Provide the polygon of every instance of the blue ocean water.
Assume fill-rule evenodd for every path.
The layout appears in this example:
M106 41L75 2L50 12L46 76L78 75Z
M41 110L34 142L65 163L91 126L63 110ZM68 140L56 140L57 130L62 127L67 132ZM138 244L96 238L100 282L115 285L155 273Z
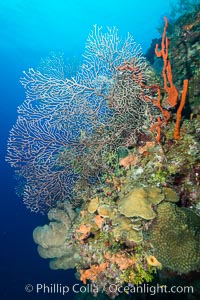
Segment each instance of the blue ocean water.
M156 28L162 25L164 15L168 16L171 8L170 1L146 0L141 1L127 0L123 1L113 0L84 0L5 0L0 2L0 64L1 68L0 87L1 107L0 111L1 131L1 143L0 150L1 168L0 172L1 180L1 215L0 219L1 255L1 292L0 296L1 300L32 299L73 299L73 294L68 294L63 297L59 295L27 293L24 288L28 284L43 283L47 284L55 283L71 285L76 281L73 270L67 271L53 271L49 269L48 262L38 256L37 250L32 238L32 231L36 226L46 224L47 217L30 213L25 207L20 199L15 195L15 185L14 172L5 161L7 139L9 132L17 117L17 106L21 104L25 97L24 91L19 81L23 70L37 66L41 58L47 56L51 50L64 52L66 57L74 57L79 58L84 50L86 39L94 24L105 26L118 26L119 34L124 38L129 31L134 37L136 42L140 43L144 52L149 48L152 39L159 36Z

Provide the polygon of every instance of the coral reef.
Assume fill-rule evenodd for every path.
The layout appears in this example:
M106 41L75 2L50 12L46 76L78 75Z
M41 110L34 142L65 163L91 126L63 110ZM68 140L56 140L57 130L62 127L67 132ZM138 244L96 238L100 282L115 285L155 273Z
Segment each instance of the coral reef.
M76 209L77 213L61 203L58 211L54 209L49 211L50 228L54 228L59 225L65 232L62 236L62 231L55 231L54 241L59 240L56 247L47 241L50 236L47 230L41 232L47 232L46 237L42 234L36 240L40 245L37 250L43 258L50 258L50 268L55 269L66 269L76 267L78 277L84 284L89 282L98 288L98 292L103 290L111 299L117 297L118 293L111 292L109 288L112 284L119 286L132 284L136 285L151 281L161 268L180 273L186 273L199 268L199 235L198 231L199 225L198 209L200 201L199 154L199 123L197 119L183 121L182 129L184 134L180 141L173 141L174 126L170 122L163 130L163 137L166 141L163 145L155 143L152 135L140 135L140 143L132 149L121 148L115 154L105 157L109 167L100 181L90 183L86 181L83 190L78 183L74 188L77 195L83 199L81 208ZM134 164L120 165L120 160L131 155L135 157ZM72 221L68 223L69 215L73 215ZM58 224L52 226L52 222ZM93 294L97 295L94 289Z
M63 57L53 58L58 68L52 69L52 56L42 63L42 67L37 70L29 69L22 81L27 93L25 102L19 109L19 117L10 134L7 159L17 170L17 174L26 181L23 189L24 201L32 211L48 211L49 225L38 226L32 234L40 256L50 260L50 268L54 270L76 268L76 276L84 284L90 283L95 288L91 291L95 297L99 291L113 299L119 295L118 290L109 287L135 286L152 281L156 275L169 272L187 275L192 271L198 271L200 267L200 233L200 173L199 146L200 126L196 108L191 105L195 112L186 120L185 108L194 96L191 92L190 85L194 79L184 72L180 78L174 40L169 44L169 32L170 26L166 17L160 50L155 45L155 54L163 61L162 76L157 75L148 64L130 34L122 44L115 27L103 33L101 28L95 27L88 39L84 59L75 76L67 78L63 68ZM189 39L188 29L193 36L195 51L198 52L197 30L199 26L199 15L194 11L195 18L189 29L185 27L190 14L180 17L174 24L181 28L180 38L176 43L182 44L183 37Z
M183 273L198 268L198 254L199 240L194 238L195 227L199 223L193 224L190 220L197 216L192 211L197 212L196 206L200 200L198 196L199 182L197 177L191 177L191 168L198 166L198 124L195 119L183 122L184 137L179 142L169 142L162 146L150 140L128 152L123 149L124 156L132 154L137 158L134 165L124 166L119 166L122 154L117 154L118 160L110 160L110 171L103 176L100 186L98 182L90 185L83 190L79 190L79 195L83 196L84 200L81 209L69 231L66 227L65 251L63 252L63 244L57 247L57 254L52 252L51 258L50 267L66 269L76 267L80 279L86 284L89 280L98 287L99 291L103 289L110 297L116 297L117 293L113 295L109 290L110 285L134 284L136 285L153 279L154 273L162 267ZM161 242L155 239L160 237L157 233L160 222L162 207L169 208L169 212L165 212L162 221L168 220L169 236L166 237L167 228L163 233ZM191 208L187 208L188 213L177 207L176 202L180 204L184 202L182 191L187 191L187 199ZM170 141L170 137L173 137L173 125L169 124L164 130L163 135ZM170 235L174 245L178 241L178 248L170 252L167 246L171 247L169 241ZM193 262L187 257L188 264L181 265L190 251L193 255ZM166 249L163 255L168 255L166 259L159 253L157 245ZM60 213L61 224L66 222L65 217ZM48 213L50 217L55 214L53 210ZM41 256L46 257L43 252L39 250ZM174 216L175 212L179 215L178 219ZM196 198L192 195L192 191L196 193ZM183 234L188 234L183 241ZM70 257L71 248L74 255ZM185 257L182 251L185 246ZM54 218L58 223L57 214ZM124 261L128 264L125 269ZM53 252L54 247L49 247ZM176 185L180 175L180 181ZM170 230L174 230L174 236ZM182 172L184 168L184 179ZM175 237L177 233L180 238ZM188 231L183 230L187 227ZM171 267L174 263L175 267Z

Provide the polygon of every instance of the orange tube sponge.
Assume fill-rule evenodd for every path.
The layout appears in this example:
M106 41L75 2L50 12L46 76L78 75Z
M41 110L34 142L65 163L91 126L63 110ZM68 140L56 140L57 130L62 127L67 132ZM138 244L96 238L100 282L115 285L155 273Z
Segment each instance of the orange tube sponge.
M167 100L166 100L170 105L172 107L176 106L178 99L178 92L174 84L173 83L173 79L171 65L168 55L169 39L167 38L166 33L168 25L168 19L165 17L164 16L165 24L164 29L162 37L161 50L158 50L158 44L156 44L155 53L157 56L158 57L162 57L163 59L164 65L162 74L163 76L164 84L164 88L168 95Z
M186 98L188 87L188 79L185 79L184 82L183 86L183 90L180 104L176 114L176 122L174 130L174 138L176 139L180 139L180 130L181 116L183 115L181 115L183 108L185 104Z

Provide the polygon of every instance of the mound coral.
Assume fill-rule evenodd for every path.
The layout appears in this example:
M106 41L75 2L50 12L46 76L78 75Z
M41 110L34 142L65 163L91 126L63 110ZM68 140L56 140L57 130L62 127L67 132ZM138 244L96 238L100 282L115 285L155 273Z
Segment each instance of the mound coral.
M142 227L142 223L140 222L136 222L138 223L137 225L134 223L128 218L124 216L119 215L116 217L112 218L113 230L113 235L116 241L127 241L136 243L140 243L143 239Z
M155 249L155 255L165 268L175 271L181 274L184 273L188 273L191 271L196 270L200 268L200 217L193 212L189 209L183 208L179 208L174 204L166 202L160 204L157 210L158 215L151 229L150 240L153 245Z
M98 197L94 197L96 198L91 199L89 204L88 205L88 212L93 213L96 211L99 205L99 201Z
M144 188L140 187L142 188L135 188L126 196L121 198L119 202L118 208L121 213L128 217L140 217L144 219L149 220L155 218L156 215L152 208L152 205L156 205L161 202L164 198L164 195L162 194L160 189L155 187L154 188L148 187L149 188Z

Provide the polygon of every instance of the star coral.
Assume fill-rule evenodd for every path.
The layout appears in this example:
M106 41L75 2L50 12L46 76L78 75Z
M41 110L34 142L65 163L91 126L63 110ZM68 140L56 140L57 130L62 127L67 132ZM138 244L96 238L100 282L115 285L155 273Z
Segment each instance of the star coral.
M171 203L161 203L157 210L158 216L155 222L152 226L150 233L150 239L155 249L155 254L158 259L162 264L164 268L165 267L180 274L189 272L200 268L200 254L199 250L200 244L200 217L190 210L184 208L180 208Z

